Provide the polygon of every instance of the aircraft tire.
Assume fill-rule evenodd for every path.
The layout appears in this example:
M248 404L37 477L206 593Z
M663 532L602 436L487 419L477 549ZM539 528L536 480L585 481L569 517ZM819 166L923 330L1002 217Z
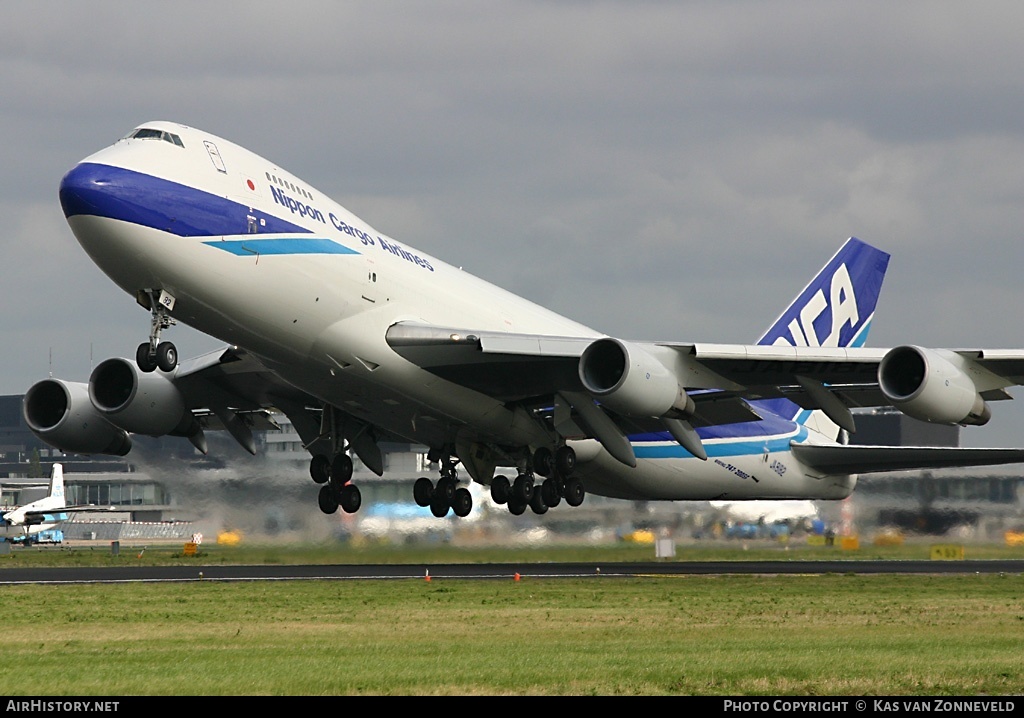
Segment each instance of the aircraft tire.
M508 509L510 513L516 516L522 515L526 510L527 504L513 497L508 502Z
M434 493L434 486L430 479L425 477L421 477L416 480L413 489L414 502L421 507L429 507L432 497Z
M145 373L152 373L157 367L156 358L150 354L150 344L146 341L138 346L136 354L136 362L139 369Z
M472 509L473 501L469 490L463 487L456 490L451 506L454 513L461 518L468 516Z
M356 485L348 484L342 488L339 502L342 509L347 513L353 513L357 512L361 505L361 493Z
M508 478L502 475L498 475L493 478L490 487L491 497L494 502L500 505L507 503L511 495L511 485Z
M436 492L444 497L446 503L450 504L458 487L455 479L449 476L442 476L438 482Z
M554 479L547 479L541 486L540 492L546 505L552 508L558 506L561 501L558 482Z
M576 507L583 503L585 496L585 489L582 482L579 478L574 477L566 480L565 485L565 498L567 503L571 506Z
M325 484L330 478L330 462L326 456L318 454L312 457L310 463L310 474L313 481L318 484Z
M441 492L436 492L430 503L430 509L432 514L437 518L444 518L448 513L450 506L447 499L443 495Z
M529 503L530 507L535 514L542 515L548 511L548 506L544 500L542 491L534 491L533 495Z
M534 483L532 477L524 474L519 474L513 483L512 496L518 501L523 503L524 505L529 504L534 492Z
M321 511L326 514L332 514L336 512L339 506L338 500L331 486L328 484L321 486L318 496L318 501Z
M554 461L552 453L549 448L541 447L534 453L533 462L533 468L535 473L542 476L547 477L551 475L554 465Z
M155 359L158 368L167 373L172 372L177 367L178 359L178 355L177 350L174 344L170 342L162 342L157 346Z
M350 457L344 453L339 453L333 460L331 466L331 478L338 486L342 486L348 483L351 479L353 472L353 463Z
M555 467L557 472L563 477L569 477L576 468L577 459L575 451L570 446L563 445L555 452Z

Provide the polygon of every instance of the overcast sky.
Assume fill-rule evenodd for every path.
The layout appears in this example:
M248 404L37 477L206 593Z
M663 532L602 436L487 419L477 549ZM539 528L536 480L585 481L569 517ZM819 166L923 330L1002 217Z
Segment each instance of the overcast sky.
M893 254L869 343L1024 347L1024 246L1024 5L1017 2L510 2L103 2L0 2L0 206L12 224L1 235L0 393L19 394L51 371L60 378L85 381L92 365L111 355L131 356L148 334L149 316L89 262L64 221L56 195L61 176L79 160L147 120L168 119L201 128L248 147L305 179L384 233L610 334L630 338L751 343L847 237L854 235ZM1024 445L1024 402L995 407L993 425L963 434L970 445ZM178 326L166 334L185 358L220 343Z

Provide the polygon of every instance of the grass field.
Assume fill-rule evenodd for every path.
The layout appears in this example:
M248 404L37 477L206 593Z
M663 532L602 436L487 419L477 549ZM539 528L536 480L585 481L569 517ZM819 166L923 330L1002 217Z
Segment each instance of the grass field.
M1024 693L1024 575L912 576L840 576L750 576L489 580L299 581L295 582L0 586L5 651L0 673L0 691L8 695L306 695L341 694L404 695L779 695L1003 695ZM216 551L213 546L199 562L278 563L353 560L337 547L238 547ZM40 559L179 562L180 546L112 556L107 550L23 552L0 558L0 567ZM499 553L430 554L366 547L358 556L378 562L403 556L409 561L524 560ZM621 560L651 560L651 547L606 547ZM531 555L534 560L591 560L572 547Z

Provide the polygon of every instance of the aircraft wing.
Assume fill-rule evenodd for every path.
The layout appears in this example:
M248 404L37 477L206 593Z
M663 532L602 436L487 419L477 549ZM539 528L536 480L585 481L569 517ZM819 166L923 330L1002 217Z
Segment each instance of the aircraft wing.
M21 523L25 525L33 525L43 523L52 523L67 520L69 513L109 513L115 511L126 510L122 507L89 505L74 505L55 508L28 511L24 512L24 518Z
M128 507L121 507L110 505L102 505L88 504L86 505L70 505L60 508L58 512L68 513L72 512L77 513L106 513L116 511L125 511Z
M393 325L387 333L388 344L403 357L440 377L506 401L523 401L532 397L593 396L624 432L655 418L684 418L694 426L734 423L758 418L755 400L785 398L806 409L822 409L838 426L855 432L851 407L895 406L913 417L949 424L983 423L988 419L984 402L1012 398L1004 389L1024 382L1024 350L947 350L906 346L893 349L775 345L737 345L653 342L627 342L607 337L566 337L514 334L432 326L404 322ZM652 377L668 376L662 385L667 393L685 388L688 400L665 404L665 411L648 410L657 403L645 394L655 391ZM637 397L615 396L629 390L627 376L632 371L644 372L650 385L634 382ZM607 392L583 384L587 375L607 380Z
M916 418L947 424L983 424L989 419L985 402L1012 399L1006 388L1024 383L1024 350L948 349L931 349L909 346L886 349L856 347L840 348L763 345L661 344L670 347L694 363L731 383L733 389L749 399L786 398L805 409L821 409L839 426L851 432L857 430L849 408L893 406Z
M260 412L268 407L274 406L276 401L303 403L310 401L310 397L285 382L250 354L236 347L227 347L181 363L174 377L174 384L181 391L186 402L192 408L202 407L209 410L209 414L216 416L214 409L229 408L235 412Z
M595 338L549 336L488 332L431 326L409 322L399 322L387 331L387 342L397 353L418 366L444 379L505 401L516 401L539 396L551 397L556 390L584 391L577 370L580 355Z
M401 322L392 326L387 333L388 344L399 354L418 366L444 379L507 402L537 399L548 402L555 393L576 394L586 391L579 374L580 355L599 337L572 337L477 331L431 326L410 322ZM760 416L734 391L695 391L690 393L697 405L696 425L707 426L756 420ZM650 417L631 417L630 428L637 431L664 430L661 426L643 420Z
M174 376L174 383L204 430L227 430L249 453L256 453L252 431L279 428L272 415L274 411L283 413L288 417L306 448L315 453L322 448L324 453L331 451L330 440L323 435L321 424L322 405L318 399L294 387L252 355L237 347L227 347L182 363ZM349 417L347 435L354 450L367 467L379 475L383 472L383 459L375 441L405 441L401 438L377 427L372 428L374 441L367 441L363 431L366 426Z
M823 408L806 385L822 384L845 405L852 407L892 406L880 389L878 379L879 366L891 349L705 344L693 343L637 342L632 345L651 351L662 347L679 355L676 364L686 371L679 383L689 390L717 390L737 394L746 399L787 398L806 408ZM513 400L560 391L583 391L578 362L586 349L599 337L567 337L487 332L402 322L392 326L387 335L388 344L404 358L445 379L504 400ZM968 364L985 400L1011 399L1002 389L1024 383L1024 350L929 350Z
M662 346L670 347L720 375L745 386L780 387L799 385L797 377L804 377L832 386L855 385L877 385L879 365L891 349L854 347L844 348L782 346L658 343ZM986 391L1024 383L1024 350L960 349L926 350L938 353L948 360L969 362L976 377L984 382ZM883 401L879 404L852 404L867 406L875 406L888 403Z

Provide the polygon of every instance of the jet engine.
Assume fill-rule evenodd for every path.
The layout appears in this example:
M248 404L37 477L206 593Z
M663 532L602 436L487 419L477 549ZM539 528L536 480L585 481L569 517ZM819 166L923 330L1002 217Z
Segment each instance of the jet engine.
M623 415L659 417L666 415L673 409L692 410L692 401L681 387L675 375L661 362L639 346L612 338L603 338L595 341L586 348L581 356L579 366L579 377L584 387L605 406Z
M878 376L880 388L893 405L909 416L925 421L944 424L983 425L991 419L991 412L971 378L961 367L963 360L956 354L907 345L891 349L880 362Z
M135 362L120 358L112 358L100 363L91 374L89 385L89 396L95 408L111 423L127 431L156 437L165 435L190 436L200 428L194 416L187 408L181 393L168 376L161 372L146 373L140 370Z
M26 393L23 404L23 413L26 423L35 435L48 444L65 452L84 454L104 454L124 456L131 450L132 442L126 431L111 424L99 413L89 400L89 392L86 384L52 379L47 379L34 384Z

